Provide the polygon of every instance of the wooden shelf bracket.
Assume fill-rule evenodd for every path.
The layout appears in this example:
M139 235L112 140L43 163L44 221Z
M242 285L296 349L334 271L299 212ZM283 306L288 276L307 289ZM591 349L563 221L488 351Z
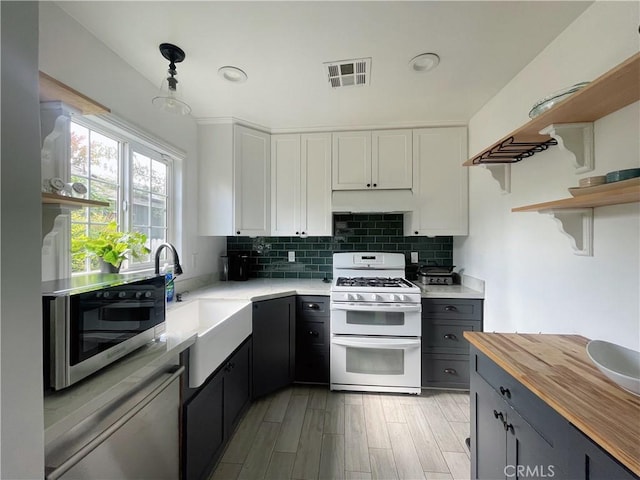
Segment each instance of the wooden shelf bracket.
M552 124L540 131L540 134L549 135L557 141L560 149L571 154L576 174L585 173L594 170L595 166L594 151L593 126L593 122L584 122L582 123Z
M593 256L593 208L579 208L577 209L556 209L542 210L538 213L551 215L558 225L560 232L569 238L571 246L576 255L587 256Z
M483 164L484 168L489 171L493 179L497 181L503 194L507 194L511 193L511 164Z

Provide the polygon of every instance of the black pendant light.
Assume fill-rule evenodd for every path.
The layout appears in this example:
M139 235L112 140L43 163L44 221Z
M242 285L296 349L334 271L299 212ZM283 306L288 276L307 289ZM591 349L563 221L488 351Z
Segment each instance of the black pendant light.
M152 99L152 102L156 107L172 113L186 115L191 112L191 107L181 99L182 97L178 89L178 84L176 64L182 62L185 58L185 52L180 48L172 44L166 43L162 43L159 47L162 56L169 61L168 75L162 82L159 94Z

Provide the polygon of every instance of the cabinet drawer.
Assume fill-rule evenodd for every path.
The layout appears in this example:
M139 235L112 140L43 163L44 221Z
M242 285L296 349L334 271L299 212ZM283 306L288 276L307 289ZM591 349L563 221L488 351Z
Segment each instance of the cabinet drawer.
M312 347L296 353L295 381L300 382L325 383L329 383L329 371L330 365L329 354L329 350L325 348Z
M432 354L422 354L422 386L427 387L458 388L469 389L469 355Z
M324 320L321 319L317 320L298 320L296 327L296 349L298 351L307 347L316 346L323 347L328 346L328 339L327 324Z
M533 393L486 356L478 351L475 347L471 346L471 359L473 367L478 374L498 392L505 401L509 404L552 446L556 445L563 440L566 430L566 421L556 412Z
M423 352L462 354L469 354L469 343L463 336L463 331L476 331L480 330L478 322L468 321L458 321L454 322L450 321L434 320L427 319L423 320L422 336Z
M463 320L471 320L482 321L482 309L483 301L476 299L422 299L422 318L429 318L450 319Z
M307 317L319 316L328 317L329 315L329 296L297 296L297 315Z

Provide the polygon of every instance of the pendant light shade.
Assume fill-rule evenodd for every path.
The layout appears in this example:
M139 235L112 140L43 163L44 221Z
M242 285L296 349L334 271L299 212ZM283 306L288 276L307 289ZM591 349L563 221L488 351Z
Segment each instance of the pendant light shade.
M185 57L184 51L177 46L167 43L162 43L158 48L165 59L169 60L169 67L166 78L163 78L159 94L152 99L153 105L160 109L177 114L186 115L191 112L191 107L183 101L178 85L177 72L175 64L183 61Z

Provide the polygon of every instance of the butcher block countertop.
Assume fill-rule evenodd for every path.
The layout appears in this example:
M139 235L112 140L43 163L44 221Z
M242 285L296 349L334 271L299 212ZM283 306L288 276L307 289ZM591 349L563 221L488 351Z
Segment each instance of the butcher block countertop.
M609 380L593 365L586 352L587 338L577 335L499 333L465 332L464 336L472 344L611 455L637 475L640 475L640 398L624 390Z

